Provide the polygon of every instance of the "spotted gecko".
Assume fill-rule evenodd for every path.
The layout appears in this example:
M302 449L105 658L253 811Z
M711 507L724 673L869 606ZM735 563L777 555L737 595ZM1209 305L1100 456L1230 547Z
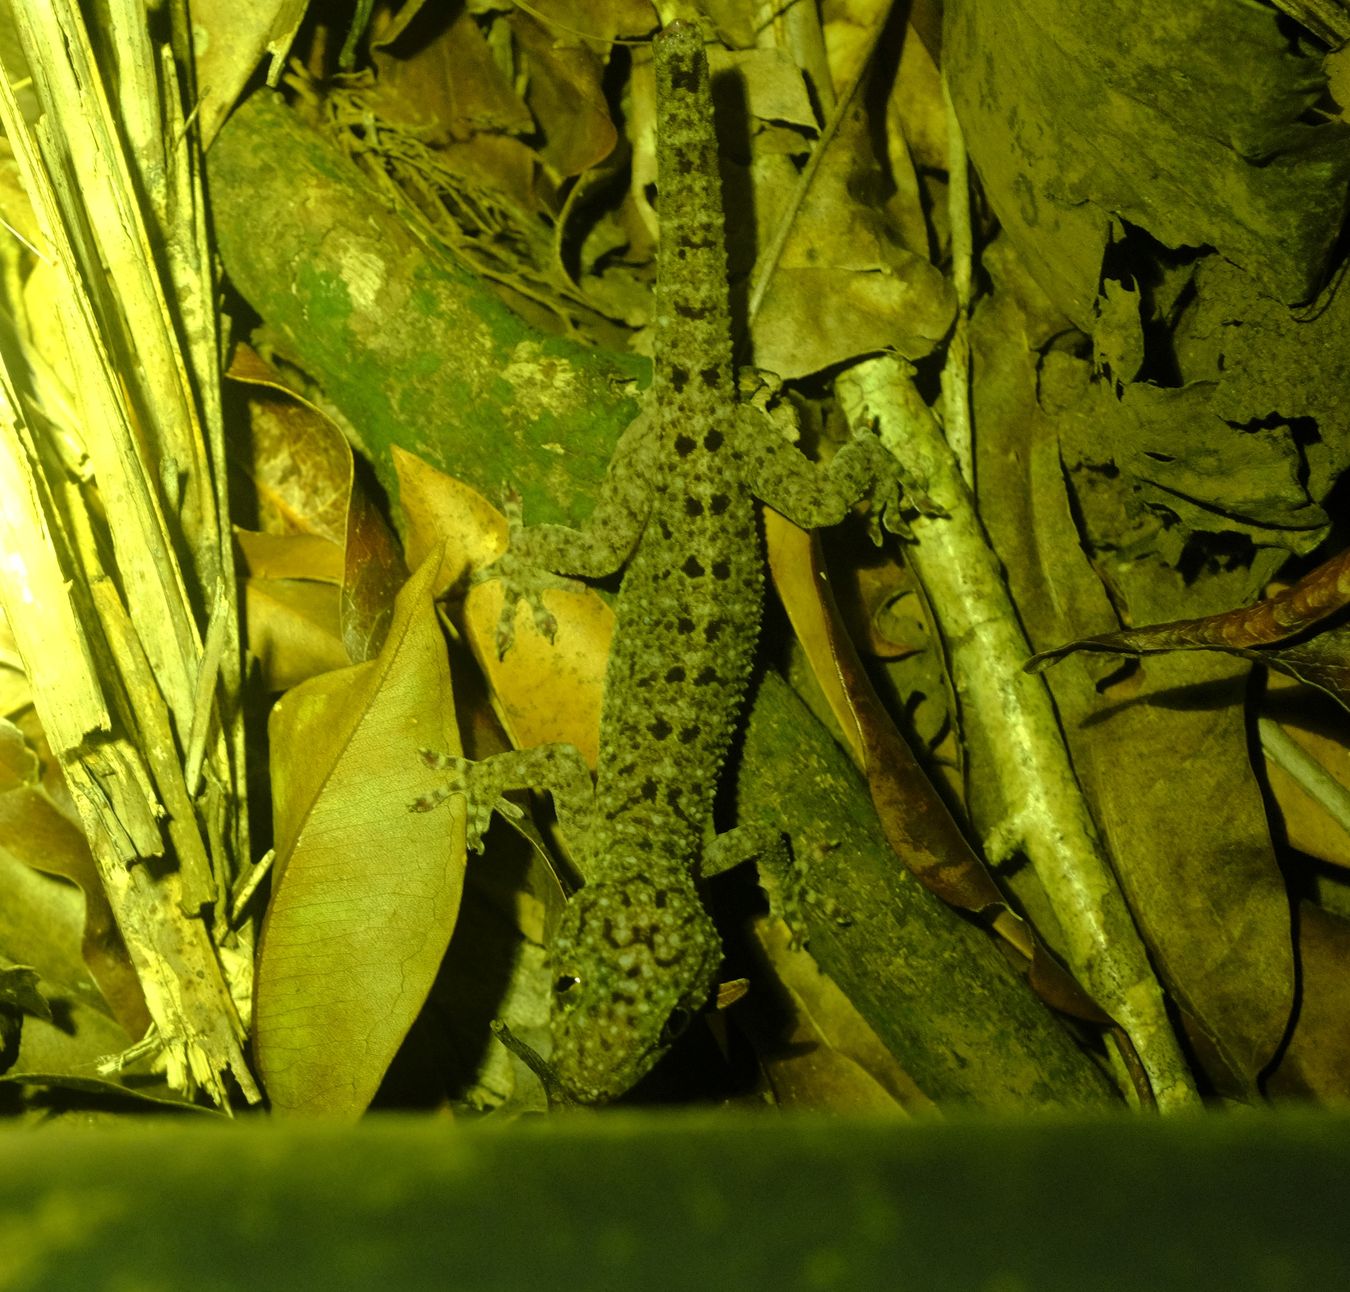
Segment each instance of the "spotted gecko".
M622 437L591 515L582 529L512 523L508 551L478 577L502 580L507 597L497 646L510 646L516 609L523 599L546 634L552 628L538 595L563 575L598 578L624 567L603 696L598 764L594 785L578 750L566 744L507 752L479 763L429 754L426 761L450 774L440 789L414 805L424 811L455 792L468 795L468 842L476 848L503 790L530 787L549 790L585 884L568 902L552 941L551 1068L568 1098L598 1104L621 1096L653 1066L683 1025L709 1002L723 954L719 936L699 894L700 880L763 850L763 831L744 827L715 834L712 805L750 677L761 615L763 563L755 498L805 527L832 525L879 482L890 492L896 467L872 436L853 438L822 468L810 462L759 410L736 402L723 215L708 65L700 31L675 22L655 39L660 245L655 305L655 374L644 412Z

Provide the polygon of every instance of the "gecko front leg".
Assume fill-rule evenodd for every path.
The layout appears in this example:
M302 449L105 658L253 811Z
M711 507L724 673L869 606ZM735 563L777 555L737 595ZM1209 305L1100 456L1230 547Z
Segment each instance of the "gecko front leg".
M854 504L865 497L871 500L874 517L899 517L901 482L899 464L872 433L856 433L827 463L819 464L806 457L797 446L785 440L773 422L759 409L744 405L739 407L737 420L738 446L744 455L746 476L755 497L803 529L827 528L841 522Z
M522 601L530 608L536 628L552 642L557 623L541 602L546 589L570 586L571 578L599 579L620 569L638 543L650 513L650 478L653 432L649 418L643 413L627 428L617 445L592 512L579 528L553 524L522 525L518 497L509 495L507 509L510 539L507 551L493 563L474 573L473 584L497 580L503 583L504 603L497 629L496 645L499 658L504 656L513 642L516 611Z
M467 798L466 833L468 847L475 851L482 851L482 838L495 811L511 819L520 818L520 810L503 796L509 790L534 789L551 794L560 824L579 845L590 837L594 797L590 772L579 750L571 744L554 743L500 753L478 762L425 749L419 751L424 762L433 769L446 774L443 784L410 805L410 811L427 812L458 793ZM584 859L578 859L578 864L584 869Z

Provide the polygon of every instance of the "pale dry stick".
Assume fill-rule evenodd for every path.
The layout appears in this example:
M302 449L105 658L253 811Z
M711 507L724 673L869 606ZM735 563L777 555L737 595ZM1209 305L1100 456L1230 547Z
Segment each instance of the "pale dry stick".
M967 486L973 491L975 486L973 445L969 395L970 365L968 322L971 297L971 264L973 249L971 226L968 160L962 130L950 96L945 74L941 81L948 145L948 211L951 243L952 279L957 301L954 331L947 352L942 377L944 427L947 441L956 457Z
M4 587L6 608L20 645L39 717L72 791L104 885L146 996L171 1084L185 1091L200 1083L218 1103L228 1099L225 1073L232 1073L248 1099L259 1098L243 1056L241 1023L216 949L202 923L183 914L183 876L173 872L155 879L141 862L165 850L158 820L162 812L142 754L114 730L103 695L73 711L67 698L83 660L98 692L124 691L115 709L147 716L147 706L160 706L182 740L192 716L201 647L171 535L171 521L159 503L155 469L142 460L120 372L108 352L90 291L106 306L114 299L109 275L79 269L87 224L105 229L135 209L135 192L110 157L76 143L90 183L72 188L58 119L80 120L87 134L90 105L103 109L102 123L115 151L116 130L106 117L107 101L80 92L82 72L92 67L82 29L67 40L38 41L26 21L46 22L56 10L37 7L22 23L30 59L51 56L36 65L45 114L31 134L4 77L0 77L0 113L54 273L54 288L68 352L82 359L70 372L79 425L56 429L84 435L136 635L154 674L152 686L105 666L113 657L125 663L127 654L110 651L87 592L103 573L95 521L77 510L85 504L60 472L45 478L42 463L52 456L37 451L11 394L6 403L9 466L29 507L10 517L10 550L28 558ZM142 229L133 218L115 257L123 280L136 284L129 299L165 308ZM188 389L174 351L147 394L169 421ZM189 805L180 801L174 814L180 852L198 856L195 878L209 884L211 872L201 865L200 846L185 848L181 831L198 829ZM59 624L41 608L64 603L68 612ZM140 311L117 305L124 320L140 319ZM199 905L204 883L198 882L189 900ZM145 253L139 268L131 263L136 247ZM102 200L86 209L84 199L96 193ZM65 507L53 506L54 492L62 493ZM221 530L210 520L217 549ZM86 589L70 601L72 584Z
M80 12L71 0L52 0L51 4L15 7L16 25L43 113L33 132L40 147L17 157L22 182L55 255L70 353L82 357L74 375L86 446L97 473L124 593L179 739L185 741L192 715L201 644L184 575L174 554L173 528L186 539L207 593L214 588L221 558L214 496L206 473L199 418L118 129ZM167 515L159 479L165 468L186 480L179 517ZM127 385L141 390L134 425L122 391ZM155 466L140 459L144 442L151 444ZM195 542L198 531L210 535L206 545Z
M226 1105L230 1094L223 1075L231 1073L248 1100L259 1100L243 1051L243 1030L203 924L182 914L182 883L176 871L153 879L143 861L163 852L154 789L137 749L116 735L100 682L99 655L72 601L58 552L65 545L51 527L56 513L27 427L18 415L8 374L0 365L0 553L0 599L18 647L45 736L60 763L86 833L94 860L154 1020L155 1046L171 1087L187 1092L200 1084L217 1104Z
M1350 829L1350 790L1333 776L1329 770L1297 742L1273 719L1263 717L1258 720L1258 729L1263 750L1266 756L1288 774L1303 791L1343 828Z
M215 597L197 678L191 727L184 758L185 780L194 799L200 793L203 764L213 773L205 792L226 795L228 848L213 843L212 854L221 873L247 867L251 854L247 792L247 738L242 701L243 677L239 591L233 555L233 527L230 513L227 452L221 389L222 338L217 310L217 263L207 224L200 136L190 130L202 101L198 97L187 117L182 116L183 95L173 51L165 47L160 50L166 112L164 131L174 142L168 153L168 186L164 212L159 215L185 344L184 360L193 372L193 389L198 393L208 464L202 465L214 484L216 534L200 533L193 540L203 548L214 542L220 554L215 562L219 572L215 587L200 590ZM216 910L216 932L221 932L229 920L223 903ZM195 96L196 78L187 64L186 89Z
M1160 1111L1194 1106L1199 1098L1166 1011L1163 994L1073 774L1048 692L1041 680L1020 670L1030 651L952 451L911 380L912 367L890 356L862 361L840 376L835 390L853 427L876 426L884 443L934 505L934 514L921 514L911 522L915 541L907 554L939 618L967 738L998 752L1000 811L981 825L986 853L995 864L1020 850L1028 857L1061 924L1069 966L1104 1010L1127 1032L1148 1075Z

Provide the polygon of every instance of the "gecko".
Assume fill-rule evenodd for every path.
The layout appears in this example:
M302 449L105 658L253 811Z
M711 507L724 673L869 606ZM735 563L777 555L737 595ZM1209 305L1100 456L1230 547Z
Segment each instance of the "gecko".
M476 849L504 790L529 787L550 792L583 883L567 903L548 947L554 994L550 1009L551 1075L570 1101L598 1105L621 1096L649 1071L715 991L723 944L699 892L702 879L763 852L764 831L748 825L716 834L712 806L752 673L762 608L764 571L756 498L806 528L836 524L863 496L894 498L896 464L871 433L855 436L822 468L803 455L760 409L737 402L722 199L708 61L698 26L674 22L654 39L657 116L657 206L659 219L653 380L642 413L620 439L592 512L581 528L522 524L513 512L507 551L474 579L502 579L505 597L497 650L509 650L521 601L547 636L553 626L538 594L571 578L599 578L623 568L603 695L598 760L594 783L578 749L558 743L502 753L479 762L422 751L428 764L449 774L439 788L412 806L425 811L456 792L467 795L467 842Z

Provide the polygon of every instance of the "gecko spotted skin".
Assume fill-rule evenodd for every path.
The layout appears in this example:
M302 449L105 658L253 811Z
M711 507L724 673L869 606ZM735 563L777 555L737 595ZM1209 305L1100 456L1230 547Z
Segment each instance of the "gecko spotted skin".
M530 786L551 791L585 884L568 903L549 948L555 995L551 1011L552 1067L565 1092L580 1103L600 1103L622 1095L650 1069L685 1022L709 1003L723 948L698 892L698 879L762 849L763 834L733 830L714 838L712 805L751 672L761 612L764 572L754 497L807 527L837 523L878 478L894 481L894 467L874 438L855 438L822 469L810 462L758 411L736 405L721 194L707 60L698 28L673 23L655 40L660 246L656 295L654 377L645 412L620 441L592 515L581 530L549 525L513 528L510 548L482 577L503 579L507 597L500 648L508 647L516 608L525 599L546 626L537 595L560 575L599 577L624 567L603 699L598 765L593 794L587 769L572 746L552 745L501 754L478 764L428 756L429 763L453 773L442 790L415 806L426 808L455 791L468 795L470 844L476 845L503 790Z

